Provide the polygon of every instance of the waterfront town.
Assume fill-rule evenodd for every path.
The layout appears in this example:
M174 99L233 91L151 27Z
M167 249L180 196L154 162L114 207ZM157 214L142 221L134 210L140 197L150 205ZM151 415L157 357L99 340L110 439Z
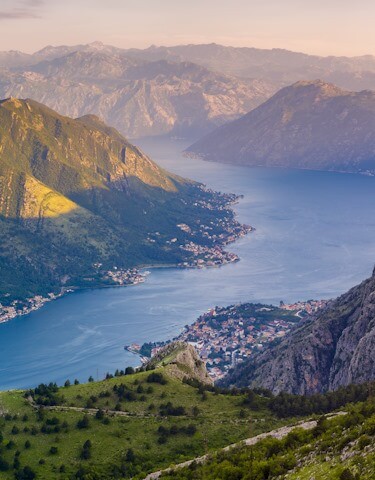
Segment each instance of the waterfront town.
M64 293L58 294L50 293L45 297L39 295L29 298L24 301L15 300L11 302L10 306L5 306L0 303L0 323L8 321L18 316L26 315L42 307L46 303L50 301L54 300L61 296ZM65 294L70 290L65 290Z
M183 252L184 259L176 265L183 268L192 268L215 267L239 261L239 257L236 254L225 251L223 246L233 242L238 239L255 230L252 226L239 223L236 219L233 211L229 207L237 202L242 197L234 194L224 194L220 192L215 192L202 186L198 186L202 193L203 198L193 203L192 207L200 208L203 210L215 210L224 213L216 218L205 221L198 220L192 225L185 223L181 223L176 225L182 234L167 239L163 238L160 232L149 232L147 238L147 242L153 244L157 244L164 248L177 248Z
M49 293L45 296L39 295L23 300L14 300L8 305L2 305L0 302L0 323L11 320L18 316L26 315L41 308L47 303L60 297L77 290L74 288L63 287L59 293ZM103 280L110 282L109 285L117 286L135 285L144 282L146 273L141 273L136 269L122 269L115 267L112 268L114 269L101 273ZM92 266L98 271L102 266L102 263L97 263Z
M157 243L164 249L177 250L182 252L182 261L176 262L175 266L181 268L192 268L215 267L239 261L238 255L224 250L223 246L228 244L254 230L251 226L242 224L237 221L231 205L237 203L241 196L218 192L208 189L203 185L195 186L200 192L200 198L191 204L191 208L201 208L203 220L198 219L192 227L186 223L180 223L175 226L181 233L181 238L173 237L168 239L159 232L149 233L146 239L149 243ZM4 299L0 305L0 323L8 321L18 316L25 315L39 309L48 302L64 295L84 287L75 285L61 287L61 291L35 295L34 297L22 299L7 299L7 294L3 295ZM126 269L114 266L110 269L105 269L102 263L97 262L92 265L95 273L92 278L87 279L92 282L90 286L120 286L136 285L144 282L146 276L149 272L141 272L136 268ZM209 219L204 215L204 210L221 212L221 214ZM65 286L68 277L62 282Z
M214 380L218 380L226 375L230 368L241 362L258 351L262 350L264 346L283 337L296 325L302 321L302 317L313 313L322 308L328 303L324 300L310 300L305 302L298 302L291 304L280 303L279 307L268 305L246 303L224 307L215 307L199 317L192 325L186 326L181 334L172 340L185 341L195 346L202 360L206 362L208 372ZM127 349L144 357L154 356L165 343L148 343L141 346L136 344L131 346Z

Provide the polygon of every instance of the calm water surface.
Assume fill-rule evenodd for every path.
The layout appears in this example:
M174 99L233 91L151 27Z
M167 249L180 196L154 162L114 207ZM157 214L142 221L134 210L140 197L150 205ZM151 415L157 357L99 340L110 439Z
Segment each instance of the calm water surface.
M106 289L76 293L49 304L39 311L0 326L0 389L26 387L47 381L64 382L67 378L85 380L90 375L100 378L108 371L139 363L138 358L124 351L123 344L166 339L180 332L183 326L194 321L199 314L214 305L226 305L241 301L275 302L314 298L329 298L342 293L369 275L375 259L375 178L355 175L303 171L255 169L216 164L183 158L180 153L184 146L182 142L146 140L139 142L143 150L165 167L179 174L199 180L216 189L243 194L244 198L236 208L240 220L256 227L257 231L229 247L243 259L239 263L221 268L200 270L154 269L144 285L135 287Z

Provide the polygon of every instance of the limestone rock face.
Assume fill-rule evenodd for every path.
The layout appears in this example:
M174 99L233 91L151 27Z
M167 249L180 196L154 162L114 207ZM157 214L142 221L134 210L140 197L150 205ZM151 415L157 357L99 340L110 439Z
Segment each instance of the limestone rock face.
M224 380L226 384L261 386L269 389L276 393L283 391L298 394L308 394L330 390L353 383L359 383L375 379L375 273L373 276L332 302L315 316L310 318L276 346L270 348L241 365Z

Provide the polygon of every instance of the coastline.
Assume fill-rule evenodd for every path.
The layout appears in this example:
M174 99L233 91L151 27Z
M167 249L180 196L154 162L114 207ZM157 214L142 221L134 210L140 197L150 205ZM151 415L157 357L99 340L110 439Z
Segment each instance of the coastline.
M122 284L115 283L110 285L100 284L93 286L76 286L62 287L60 293L48 293L48 297L44 297L40 295L27 299L29 303L33 302L30 307L23 306L21 310L15 310L15 306L6 307L2 307L0 303L0 325L13 320L19 317L26 316L35 311L38 311L48 303L52 301L60 299L71 293L80 292L80 291L101 289L108 288L115 288L134 287L142 284L145 281L137 281L132 283ZM227 261L221 264L200 264L184 265L177 263L165 264L167 263L157 264L142 264L136 267L137 272L145 278L146 274L141 272L150 269L163 269L174 268L183 270L188 269L220 268L226 265L240 261L239 256L232 261ZM243 234L232 241L223 244L225 245L235 243L238 239L243 237ZM250 226L249 230L245 234L251 233L255 231L254 227ZM8 312L2 314L2 309Z
M234 243L241 238L257 230L253 226L243 224L237 221L238 214L233 207L238 204L244 195L238 194L223 194L206 189L216 195L227 197L225 206L230 208L234 222L231 226L232 230L228 229L219 241L213 243L212 246L196 243L192 240L184 245L179 245L180 249L191 254L185 261L177 263L141 264L131 268L125 269L114 267L112 271L101 272L103 279L112 280L113 284L98 283L98 285L81 286L73 285L61 287L60 292L49 292L46 297L39 295L23 300L15 300L8 306L3 306L0 302L0 325L29 314L42 308L45 304L63 297L69 293L96 289L135 286L144 283L147 272L144 271L160 268L193 269L217 268L240 261L240 256L224 250L225 246ZM100 263L92 265L97 269L101 267ZM205 190L207 187L202 185Z

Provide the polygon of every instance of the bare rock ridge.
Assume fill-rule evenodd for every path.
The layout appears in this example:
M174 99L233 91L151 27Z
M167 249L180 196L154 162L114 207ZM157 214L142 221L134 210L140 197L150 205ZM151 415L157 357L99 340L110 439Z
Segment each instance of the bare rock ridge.
M293 331L277 345L269 348L260 354L237 367L225 380L225 384L260 386L271 390L276 393L283 391L298 394L308 394L333 390L339 387L375 379L375 269L371 277L332 302L323 310Z
M200 358L196 350L192 345L182 342L173 342L162 348L146 365L147 366L156 368L162 366L166 369L169 375L183 380L185 378L198 380L200 382L205 384L212 385L213 381L209 376L204 363Z
M270 99L244 116L217 129L188 148L187 152L209 160L251 166L269 166L352 172L375 172L375 91L352 92L343 90L332 84L317 80L309 82L302 81L279 91Z
M9 57L10 66L0 70L0 97L5 98L11 96L23 98L32 98L47 105L62 114L74 117L90 114L96 114L128 137L171 134L182 136L194 136L194 138L244 114L261 103L277 90L271 82L249 79L242 79L209 70L205 67L188 62L174 62L167 60L148 61L127 55L125 50L89 45L85 47L76 46L77 50L66 48L48 49L32 56L27 65L12 66L13 54Z
M94 113L129 137L166 134L196 138L227 122L238 118L261 104L279 89L297 81L319 78L350 90L375 89L375 57L370 55L355 57L322 57L279 49L234 48L215 44L201 45L183 45L171 47L152 47L145 49L123 49L96 42L86 45L64 46L48 46L32 55L14 51L0 53L0 97L29 97L41 102L63 114L74 117Z

